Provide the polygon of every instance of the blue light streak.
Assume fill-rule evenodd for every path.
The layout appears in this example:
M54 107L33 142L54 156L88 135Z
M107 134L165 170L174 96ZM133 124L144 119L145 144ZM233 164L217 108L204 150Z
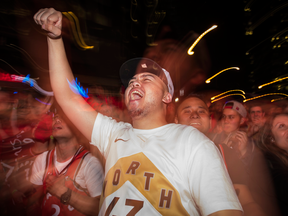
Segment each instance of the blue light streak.
M37 98L35 98L37 101L45 105L53 105L50 103L46 103Z
M70 88L74 93L79 94L85 98L89 98L88 93L88 88L85 90L80 84L80 82L77 83L77 76L76 78L76 82L74 79L71 84L70 82L67 78L68 83Z

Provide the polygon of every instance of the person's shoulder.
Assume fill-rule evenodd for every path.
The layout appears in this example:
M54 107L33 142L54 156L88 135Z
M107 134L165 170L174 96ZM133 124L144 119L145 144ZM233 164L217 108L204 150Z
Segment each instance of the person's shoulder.
M109 122L111 124L117 125L119 127L128 128L132 128L132 125L130 123L121 121L117 122L116 120L111 117L106 116L100 113L98 113L95 122L101 122L102 124L103 120L105 122Z
M91 152L87 151L87 153L86 153L84 158L83 156L83 160L84 164L82 165L91 164L89 163L98 164L101 166L101 162L100 161L97 157L93 156Z

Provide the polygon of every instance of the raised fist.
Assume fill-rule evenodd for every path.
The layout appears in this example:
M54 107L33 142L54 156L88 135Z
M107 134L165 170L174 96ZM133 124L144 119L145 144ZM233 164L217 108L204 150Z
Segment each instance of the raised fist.
M46 8L45 9L41 9L34 15L34 19L35 21L38 25L41 25L42 29L46 30L48 32L48 36L53 39L55 39L61 36L62 24L62 13L52 8Z

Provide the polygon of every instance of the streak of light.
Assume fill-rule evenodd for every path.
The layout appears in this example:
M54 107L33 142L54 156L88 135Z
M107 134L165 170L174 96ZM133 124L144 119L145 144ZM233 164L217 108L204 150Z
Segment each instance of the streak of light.
M71 27L72 29L73 35L77 43L81 48L86 49L93 49L94 47L95 46L90 46L86 45L86 44L83 39L80 29L79 21L76 15L72 12L62 12L64 16L65 15L68 18L71 23Z
M284 8L288 6L288 2L284 2L284 3L275 9L273 9L267 13L264 15L266 16L264 16L259 19L252 25L247 29L246 34L247 35L251 35L253 34L253 30L261 24L266 20L271 17L276 13Z
M263 84L259 86L258 85L258 89L260 89L265 86L278 82L283 80L288 79L288 77L283 77L285 78L282 78L272 81L268 83Z
M281 97L283 98L272 99L271 102L273 102L286 99L288 97Z
M286 38L276 43L273 47L273 49L278 48L280 48L283 43L288 42L288 40Z
M45 105L49 105L49 106L53 104L44 102L37 98L35 98L37 101Z
M233 94L229 94L224 96L211 101L211 103L215 102L222 99L230 96L234 96L238 95L243 97L245 100L246 98L243 94L237 93Z
M256 99L267 96L274 95L281 95L287 97L288 97L288 95L283 93L270 93L262 95L247 99L246 99L242 102L245 102Z
M215 98L227 93L234 91L239 91L243 93L241 94L245 94L246 93L242 90L238 89L233 89L235 90L229 90L225 92L219 94L212 97L211 96L211 100L214 100Z
M245 11L250 12L251 11L251 7L252 3L256 0L251 0L245 5L244 10Z
M278 32L274 35L273 36L271 39L271 43L272 42L275 40L279 40L280 36L284 33L288 31L288 27L283 30Z
M175 102L178 102L179 100L179 98L175 98Z
M89 98L88 93L88 88L85 90L80 84L80 82L77 82L77 76L75 81L74 79L71 84L70 82L67 78L68 83L70 87L70 88L74 93L79 94L85 98Z
M231 68L227 68L222 70L216 74L209 78L204 82L209 83L210 83L211 79L212 79L220 74L225 71L232 69L240 70L240 68L238 67L229 67Z
M14 75L14 79L17 80L24 82L22 83L30 84L30 87L32 87L39 92L44 95L49 96L54 96L54 93L53 92L49 92L44 90L39 86L38 85L36 81L37 80L35 80L31 78L30 79L30 75L29 73L26 77L22 77L20 76Z
M192 55L195 53L192 51L193 49L196 45L201 39L202 37L212 30L218 27L216 26L218 25L213 25L213 26L200 35L191 46L188 50L188 52L187 50L188 55Z
M137 8L137 4L138 6L137 1L138 0L131 0L131 1L130 16L131 20L136 23L138 22L138 20L133 18L132 11L132 7L135 6L136 6L136 10Z

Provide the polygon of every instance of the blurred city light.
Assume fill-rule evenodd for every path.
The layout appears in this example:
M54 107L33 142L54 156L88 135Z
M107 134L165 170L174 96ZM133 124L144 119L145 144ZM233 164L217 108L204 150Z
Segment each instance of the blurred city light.
M81 48L86 49L93 49L94 47L95 46L90 46L86 45L86 44L83 39L80 29L79 21L76 15L72 12L62 12L64 16L65 15L68 18L71 23L71 27L72 29L73 35L77 43Z
M222 99L230 96L234 96L238 95L243 97L245 100L246 98L243 94L237 93L233 94L229 94L224 96L211 101L211 103L215 102Z
M209 78L204 82L209 83L210 83L211 79L212 79L220 74L225 71L232 69L240 70L240 68L238 67L229 67L231 68L227 68L222 70L216 74Z
M212 97L211 96L211 100L214 100L215 98L230 92L235 91L239 91L243 93L241 94L245 94L246 93L242 90L238 89L233 89L235 90L229 90L225 92L219 94Z
M258 85L258 89L261 89L263 87L277 82L287 79L288 77L283 77L285 78L281 78L270 82L265 84L263 84L259 86Z
M188 50L188 52L187 50L188 55L192 55L195 53L192 51L193 49L196 45L201 39L203 36L212 30L218 27L216 26L218 25L213 25L213 26L200 35L194 42Z
M254 97L252 98L246 99L242 102L245 102L256 99L267 96L276 95L281 95L287 97L288 97L288 95L283 93L269 93L267 94L266 94Z

